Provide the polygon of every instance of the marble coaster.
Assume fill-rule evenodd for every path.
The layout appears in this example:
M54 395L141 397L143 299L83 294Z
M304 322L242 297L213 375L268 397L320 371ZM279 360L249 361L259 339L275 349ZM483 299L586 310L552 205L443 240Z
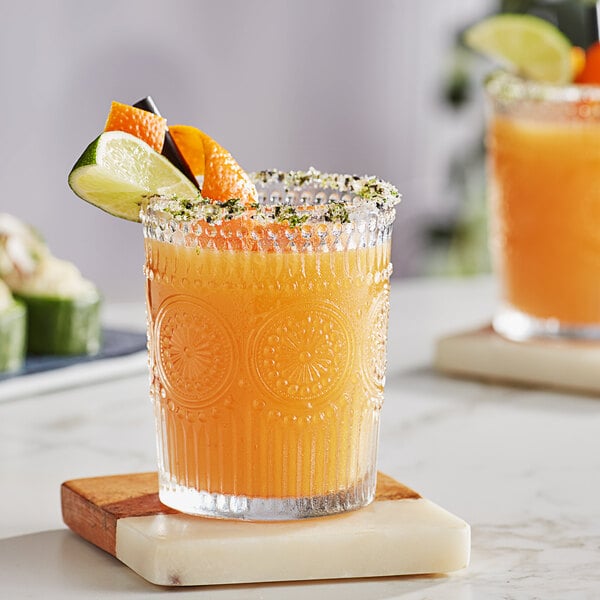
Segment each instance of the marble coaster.
M448 375L486 380L492 383L506 383L567 390L597 395L600 391L600 343L586 341L550 340L534 340L523 342L512 342L495 333L490 325L479 329L448 336L438 340L435 353L434 365L437 370Z
M158 481L156 472L72 480L62 484L61 493L63 519L74 532L117 558L147 580L158 585L181 586L367 577L450 572L468 566L470 551L470 528L468 524L386 475L378 474L377 494L374 503L362 509L334 516L286 522L257 522L218 520L185 515L164 506L158 500Z

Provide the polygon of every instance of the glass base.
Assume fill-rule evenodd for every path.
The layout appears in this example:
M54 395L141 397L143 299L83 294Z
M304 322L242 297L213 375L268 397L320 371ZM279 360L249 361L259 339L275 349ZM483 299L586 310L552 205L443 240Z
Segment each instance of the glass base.
M268 521L281 521L320 517L353 510L366 506L375 498L376 474L371 477L366 478L352 488L321 496L292 498L268 498L240 496L206 492L161 480L159 492L160 502L181 512L194 515L225 519Z
M506 338L513 341L523 341L536 338L547 339L596 340L600 340L600 325L581 325L562 323L556 319L543 319L530 316L511 307L502 309L493 319L493 327L496 332Z

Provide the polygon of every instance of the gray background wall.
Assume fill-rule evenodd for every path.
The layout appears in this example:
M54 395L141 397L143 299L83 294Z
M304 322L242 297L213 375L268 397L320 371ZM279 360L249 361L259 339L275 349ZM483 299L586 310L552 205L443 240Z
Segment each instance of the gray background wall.
M147 0L143 1L15 0L1 2L0 71L0 112L2 120L0 211L10 212L38 227L56 255L75 261L84 273L97 282L109 300L142 300L142 229L136 224L119 221L77 199L67 187L67 175L75 159L102 128L111 100L131 103L150 93L170 123L189 123L204 129L230 150L247 171L264 168L303 169L312 165L322 170L376 174L394 183L404 195L395 231L394 256L395 276L416 274L420 269L422 242L419 233L423 223L453 210L446 187L448 156L475 139L481 116L472 112L454 114L440 103L440 90L455 29L485 14L492 4L487 0L353 0L259 1Z

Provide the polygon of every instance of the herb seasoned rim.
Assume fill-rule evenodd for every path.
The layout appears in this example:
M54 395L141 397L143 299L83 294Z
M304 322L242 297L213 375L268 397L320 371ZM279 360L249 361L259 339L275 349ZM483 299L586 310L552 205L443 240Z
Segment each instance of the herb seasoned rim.
M323 173L311 167L306 171L297 171L285 172L277 170L266 170L253 173L251 177L255 184L263 185L274 184L282 184L286 192L297 190L303 187L315 187L354 195L366 201L374 202L379 209L394 205L400 202L401 196L397 189L391 184L374 176L366 176Z
M402 197L394 186L376 177L322 173L313 168L306 171L285 172L277 170L268 170L252 173L250 177L257 188L258 201L246 206L240 199L233 198L226 201L214 201L203 197L199 194L194 198L187 198L154 196L149 199L151 207L178 221L204 220L208 223L217 223L243 217L265 223L271 222L284 223L293 228L311 222L349 223L354 212L375 211L392 211Z
M499 100L508 102L513 101L552 102L561 103L574 102L600 103L600 87L596 85L583 85L579 84L559 85L537 82L525 79L517 75L501 70L495 70L485 78L485 88L488 94Z

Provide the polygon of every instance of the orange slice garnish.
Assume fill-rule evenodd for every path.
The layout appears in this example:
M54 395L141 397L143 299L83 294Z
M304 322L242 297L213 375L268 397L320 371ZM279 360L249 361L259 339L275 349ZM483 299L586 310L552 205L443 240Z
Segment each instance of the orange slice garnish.
M166 129L167 131L166 119L158 115L129 105L123 104L113 101L111 107L104 129L106 131L121 131L132 134L145 142L153 148L156 152L160 153L163 147Z
M194 127L186 125L174 125L169 127L169 131L177 147L195 176L204 176L205 162L203 138L208 137L201 131Z
M586 53L584 49L574 45L571 49L571 60L573 75L573 81L577 81L583 72L586 64Z
M600 42L595 42L587 49L583 68L575 79L575 83L580 84L600 85Z
M235 160L230 153L209 136L197 128L185 125L175 125L169 127L169 131L184 158L196 176L203 175L202 195L206 198L217 201L224 201L236 198L241 200L246 205L256 201L257 197L256 189L248 175Z

